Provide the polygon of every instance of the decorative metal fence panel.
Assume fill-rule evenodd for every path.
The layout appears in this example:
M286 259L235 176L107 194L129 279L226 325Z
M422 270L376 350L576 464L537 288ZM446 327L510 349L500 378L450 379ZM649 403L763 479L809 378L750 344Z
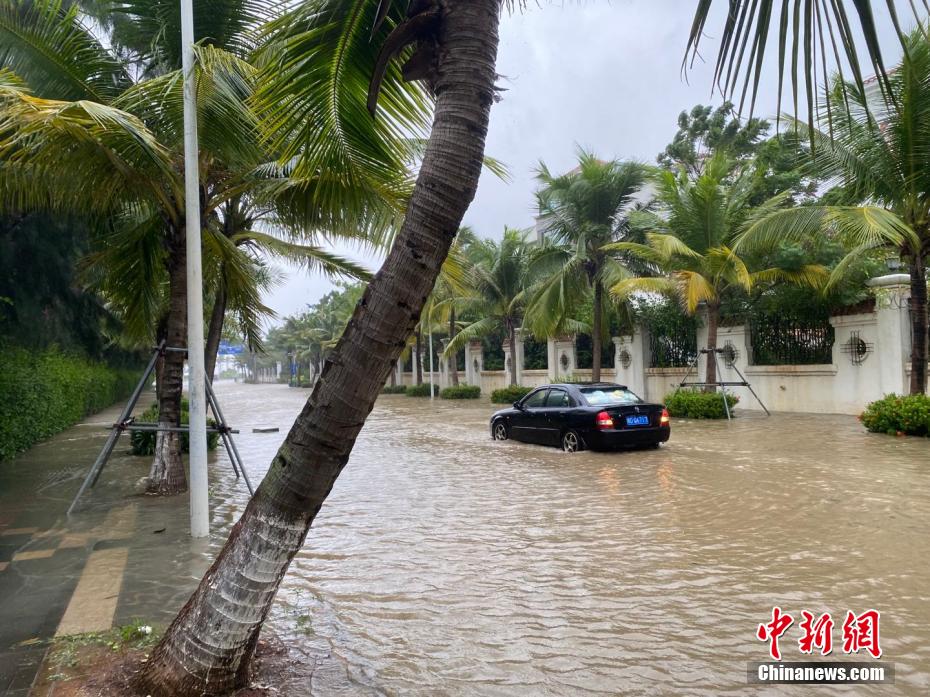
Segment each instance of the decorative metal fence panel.
M749 336L751 365L806 365L829 364L833 362L832 351L835 339L835 332L828 319L798 318L778 316L754 317L749 324Z
M658 368L687 367L693 363L697 355L697 344L696 327L691 323L683 323L676 326L667 326L660 332L654 330L650 332L650 367Z
M547 367L547 362L548 358L547 354L548 346L546 342L537 341L530 336L524 337L524 370L545 370Z
M579 369L591 369L593 366L593 342L591 337L586 334L578 334L575 341L576 347L576 364ZM612 345L608 346L602 346L601 363L601 368L606 368L610 369L614 368L615 352Z

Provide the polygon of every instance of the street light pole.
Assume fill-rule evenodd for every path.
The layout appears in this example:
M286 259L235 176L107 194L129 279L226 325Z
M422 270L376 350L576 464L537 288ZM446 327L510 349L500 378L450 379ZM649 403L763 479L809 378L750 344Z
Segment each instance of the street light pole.
M200 210L199 153L197 127L196 92L193 72L194 56L194 33L192 0L181 0L181 24L184 114L185 207L186 215L188 359L189 373L189 405L190 519L192 537L199 538L209 536L209 511L207 457L205 365L204 346Z

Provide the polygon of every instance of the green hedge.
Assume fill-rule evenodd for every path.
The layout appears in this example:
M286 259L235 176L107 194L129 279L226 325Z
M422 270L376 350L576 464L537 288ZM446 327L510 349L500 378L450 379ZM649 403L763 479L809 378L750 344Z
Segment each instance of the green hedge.
M481 392L480 386L464 385L458 386L451 386L444 389L439 393L442 399L454 400L471 399L479 399Z
M680 418L703 419L721 419L726 418L726 411L724 407L723 398L720 393L710 393L688 390L680 390L665 397L665 404L671 416ZM739 401L737 396L727 393L726 398L731 411Z
M492 391L491 401L496 404L511 404L521 399L535 388L520 386L509 386L509 387Z
M407 388L402 385L391 386L387 385L382 390L382 394L405 394Z
M407 396L418 397L429 397L431 394L430 383L422 383L424 384L405 387L405 393ZM438 395L440 390L438 386L434 386L434 394Z
M922 395L899 396L892 394L880 400L870 403L859 418L869 431L893 435L902 434L925 437L930 436L930 396Z
M97 412L128 396L132 391L140 376L140 371L112 368L105 364L61 352L56 346L40 351L30 351L16 347L0 347L0 460L6 459L67 428L89 415Z
M130 429L131 452L135 455L154 455L155 447L157 433L153 431L139 431ZM135 419L141 423L158 423L158 404L154 404ZM207 433L209 451L217 449L220 433ZM181 424L189 424L189 401L183 398ZM188 433L181 433L182 452L189 452L189 437ZM208 418L207 423L210 427L215 426L216 422L212 418Z

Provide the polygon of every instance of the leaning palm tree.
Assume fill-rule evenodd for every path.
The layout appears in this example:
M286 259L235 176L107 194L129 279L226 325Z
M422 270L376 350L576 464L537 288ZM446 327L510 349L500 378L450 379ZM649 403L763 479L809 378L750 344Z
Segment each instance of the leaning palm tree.
M433 128L402 225L384 265L368 287L314 389L254 497L199 586L165 634L140 673L138 684L155 696L219 695L246 684L259 633L292 558L298 553L317 514L347 462L360 430L421 312L464 215L477 190L491 107L496 97L498 30L501 18L501 0L451 0L409 3L410 14L395 14L398 3L387 0L313 0L298 6L280 26L288 49L281 51L273 69L278 83L265 94L268 101L298 103L317 91L316 80L303 74L305 61L321 50L305 27L314 16L346 10L339 23L367 41L375 26L374 45L386 45L382 60L366 61L357 43L347 42L344 54L354 58L341 82L355 87L354 108L367 71L379 75L375 82L391 91L401 78L426 81L436 96ZM296 110L279 121L284 137L320 148L310 113ZM754 55L761 55L768 35L749 22L727 22L722 40L727 46L756 35ZM774 0L732 0L734 14L761 6L770 19ZM701 37L713 0L698 0L693 37ZM797 61L796 75L810 73L812 58ZM398 53L407 61L402 75L390 58ZM841 1L825 5L825 14L836 17ZM390 42L383 41L394 20L399 24ZM813 11L817 0L799 0L797 4ZM843 50L856 55L855 42L841 42ZM879 56L877 40L869 43L870 56ZM870 16L859 23L874 28ZM376 89L369 102L378 104ZM789 43L783 31L780 44Z
M714 157L696 180L691 180L686 171L660 173L656 180L660 213L642 213L637 223L649 229L645 243L622 242L607 246L607 250L630 253L655 266L664 275L623 279L611 287L611 293L623 301L635 292L658 293L676 296L689 314L695 314L700 303L707 304L707 334L706 391L715 391L717 382L715 353L721 302L727 290L739 288L748 291L755 283L788 280L818 286L828 272L820 265L805 265L795 270L772 268L754 271L732 250L738 235L752 216L761 214L749 204L753 191L752 172L748 169L734 174L732 164L722 152ZM762 205L762 212L784 205L785 195L780 195Z
M510 385L517 385L516 334L522 322L528 282L528 268L531 251L525 240L523 230L505 229L502 241L485 240L472 245L469 251L474 264L471 276L471 294L463 311L479 318L464 326L449 343L444 352L445 357L454 357L469 341L481 339L493 335L502 335L508 343L510 351Z
M566 175L553 176L544 164L539 168L538 177L544 188L538 194L542 223L548 243L535 254L534 265L546 277L532 296L527 309L527 324L537 336L552 336L560 330L586 300L592 299L593 311L590 325L593 351L592 381L600 381L603 346L608 308L606 290L630 274L617 253L607 249L608 245L630 239L630 214L642 205L641 190L647 179L648 168L636 162L602 161L589 152L580 151L578 166Z
M923 394L927 388L928 328L927 263L930 252L930 46L923 28L912 33L907 43L908 58L887 76L893 107L886 106L876 85L868 85L864 91L854 84L835 84L832 97L836 105L823 122L823 130L814 131L813 168L818 176L839 186L847 199L864 205L836 206L811 206L775 212L750 227L736 245L742 249L768 249L780 243L822 234L841 238L853 250L834 270L830 283L838 281L851 263L872 251L883 249L904 259L910 274L912 336L910 393ZM848 97L839 98L843 89Z

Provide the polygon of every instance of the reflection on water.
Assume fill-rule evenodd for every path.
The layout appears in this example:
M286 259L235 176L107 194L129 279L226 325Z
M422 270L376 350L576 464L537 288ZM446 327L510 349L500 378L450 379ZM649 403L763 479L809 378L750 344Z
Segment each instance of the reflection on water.
M312 678L285 687L287 694L506 695L629 694L746 694L746 661L766 659L766 647L753 636L776 604L798 616L803 609L843 616L846 610L881 609L884 659L897 664L896 686L818 689L825 694L927 694L930 690L930 542L930 441L867 435L852 417L751 414L728 423L674 423L671 443L657 451L575 455L511 442L494 443L487 434L488 403L445 403L397 396L380 399L350 460L285 580L270 622L316 667ZM119 616L170 617L223 540L197 546L186 539L185 499L166 502L134 497L140 515L126 598L121 598ZM247 467L257 481L308 393L279 386L220 385L218 391L230 422L242 429L238 442ZM77 485L74 469L89 464L94 442L79 431L74 444L61 437L35 451L56 462L39 475L25 475L18 459L18 476L1 475L4 491L28 484L61 511ZM125 495L132 479L145 473L144 464L123 455L105 473L81 517L87 525ZM242 510L245 492L220 455L212 472L214 528L226 530ZM804 687L751 687L752 694L808 694ZM786 660L801 660L791 630L782 642ZM252 427L282 426L279 434L253 434ZM164 524L167 537L150 534Z

